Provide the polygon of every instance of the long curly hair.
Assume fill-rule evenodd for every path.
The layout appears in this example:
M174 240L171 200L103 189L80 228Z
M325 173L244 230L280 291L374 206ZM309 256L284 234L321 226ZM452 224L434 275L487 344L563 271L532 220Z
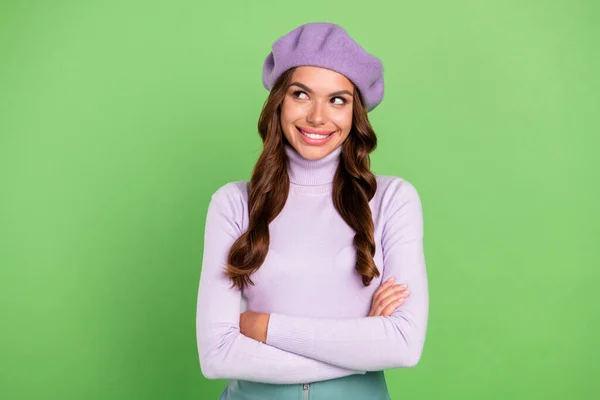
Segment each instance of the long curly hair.
M285 139L280 122L280 108L286 94L294 68L291 68L282 74L276 82L263 106L258 122L258 130L263 143L263 149L254 167L249 185L249 198L248 202L249 224L247 231L240 236L231 247L228 256L225 272L232 280L232 286L243 290L247 284L255 285L250 277L263 263L267 255L270 242L269 225L281 211L286 203L290 184L287 168L287 156L284 149ZM335 207L343 219L356 232L353 241L357 253L355 269L361 277L364 286L369 286L373 278L380 275L373 259L376 248L374 237L374 224L369 204L377 189L376 177L370 170L370 153L376 148L377 138L369 121L362 96L357 87L354 85L352 127L348 136L343 143L340 162L334 176L332 199Z

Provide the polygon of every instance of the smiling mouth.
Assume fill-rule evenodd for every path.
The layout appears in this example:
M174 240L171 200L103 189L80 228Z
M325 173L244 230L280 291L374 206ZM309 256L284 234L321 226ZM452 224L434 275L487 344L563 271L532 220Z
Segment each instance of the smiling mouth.
M296 126L296 129L302 134L310 138L315 139L323 139L328 137L334 133L336 131L334 131L327 133L322 134L320 133L314 133L305 131L300 128Z

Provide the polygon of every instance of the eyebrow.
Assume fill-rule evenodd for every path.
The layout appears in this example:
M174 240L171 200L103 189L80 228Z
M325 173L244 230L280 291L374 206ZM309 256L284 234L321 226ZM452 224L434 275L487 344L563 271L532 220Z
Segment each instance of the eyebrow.
M297 86L303 89L309 93L310 93L314 92L310 88L303 84L299 82L294 82L289 85L291 86ZM340 91L333 92L328 95L329 96L337 96L343 94L347 94L351 96L353 96L353 95L350 91L346 90L342 90Z

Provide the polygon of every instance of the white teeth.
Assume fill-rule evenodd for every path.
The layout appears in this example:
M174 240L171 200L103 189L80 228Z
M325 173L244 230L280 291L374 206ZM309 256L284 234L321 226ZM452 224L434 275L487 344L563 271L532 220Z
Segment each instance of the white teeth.
M315 139L322 139L327 137L330 135L323 135L307 133L303 131L300 132L306 136Z

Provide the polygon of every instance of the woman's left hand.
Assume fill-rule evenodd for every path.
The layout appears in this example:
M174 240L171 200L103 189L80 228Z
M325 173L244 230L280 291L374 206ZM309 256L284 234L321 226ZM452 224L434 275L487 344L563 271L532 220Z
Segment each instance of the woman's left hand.
M241 333L246 336L261 342L266 343L267 330L270 314L266 314L250 311L244 311L240 316L240 320L239 324Z

